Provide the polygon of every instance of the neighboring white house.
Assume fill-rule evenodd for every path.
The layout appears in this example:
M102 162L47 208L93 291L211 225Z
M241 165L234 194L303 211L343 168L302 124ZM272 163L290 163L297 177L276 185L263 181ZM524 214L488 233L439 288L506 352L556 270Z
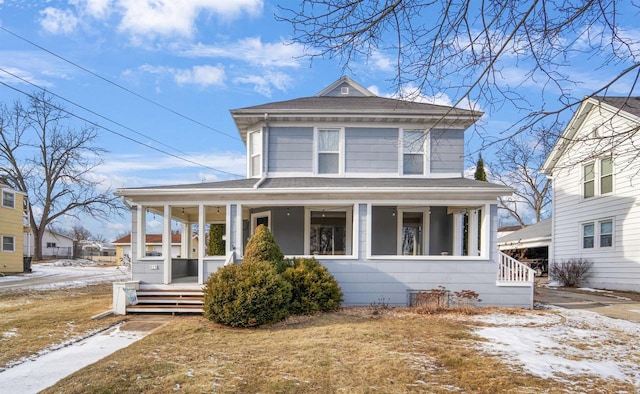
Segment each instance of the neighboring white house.
M511 194L514 190L504 186L464 178L464 132L481 117L483 113L458 108L379 97L347 77L343 77L314 96L232 110L231 114L247 149L247 179L180 185L118 189L116 193L130 203L132 216L132 278L142 286L183 285L187 280L200 285L225 262L241 261L247 240L259 224L269 227L285 256L314 256L335 276L343 291L345 305L369 305L383 298L391 305L406 305L415 291L437 289L440 285L452 291L469 290L477 292L484 305L533 307L533 270L499 253L496 243L498 197ZM205 233L210 224L224 224L226 256L206 256L204 242L198 244L195 258L173 258L171 251L171 229L176 221L183 224L183 234L198 233L198 239L208 239ZM161 256L148 256L147 228L150 216L163 223ZM190 250L191 237L182 236L183 250Z
M583 101L561 136L543 166L542 171L553 179L553 203L551 263L576 258L591 259L594 263L593 274L586 285L597 288L640 291L640 97L590 97Z
M73 258L73 251L74 241L71 237L48 230L45 230L42 240L42 255L43 259L52 258ZM34 242L35 238L32 233L27 233L23 243L24 256L33 256L35 247Z

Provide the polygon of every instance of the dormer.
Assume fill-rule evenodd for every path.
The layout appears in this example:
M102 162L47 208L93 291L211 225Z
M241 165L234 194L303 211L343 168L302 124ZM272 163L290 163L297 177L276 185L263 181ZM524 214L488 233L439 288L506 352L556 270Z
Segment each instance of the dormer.
M314 96L265 104L230 111L247 149L247 173L249 178L273 177L307 177L311 176L356 178L369 177L428 177L451 178L462 177L464 168L464 131L483 115L479 112L445 106L379 97L345 75Z

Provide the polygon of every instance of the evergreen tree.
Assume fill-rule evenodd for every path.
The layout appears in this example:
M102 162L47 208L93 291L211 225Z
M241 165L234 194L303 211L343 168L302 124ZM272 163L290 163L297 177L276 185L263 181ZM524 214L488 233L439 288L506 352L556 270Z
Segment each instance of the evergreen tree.
M474 179L487 182L487 178L486 173L484 167L484 162L482 157L480 153L476 166L476 170L474 174Z

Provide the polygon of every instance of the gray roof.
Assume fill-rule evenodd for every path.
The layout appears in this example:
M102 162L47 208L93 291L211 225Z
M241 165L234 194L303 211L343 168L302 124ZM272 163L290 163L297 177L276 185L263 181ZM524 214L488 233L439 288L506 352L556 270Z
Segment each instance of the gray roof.
M551 218L549 218L528 226L519 230L513 232L502 237L498 238L497 243L519 242L523 242L529 240L539 239L546 238L551 239Z
M595 99L603 102L625 111L636 116L640 117L640 97L630 97L624 96L620 97L612 96L596 96Z
M119 189L125 192L132 189L140 190L151 189L155 190L208 189L254 189L255 185L259 183L257 190L266 189L329 189L333 188L338 189L351 188L355 189L384 188L394 189L413 188L486 188L497 190L505 189L505 186L464 178L338 178L316 177L282 177L280 178L266 178L261 184L258 179L248 179L164 186L159 186L125 189Z
M341 112L339 113L358 111L373 112L398 113L417 112L429 114L474 115L480 117L482 113L469 110L439 105L379 97L351 96L344 97L326 96L315 96L275 102L249 107L239 109L231 110L232 114L250 113L259 112L259 113L284 111L293 113L305 111L322 112Z

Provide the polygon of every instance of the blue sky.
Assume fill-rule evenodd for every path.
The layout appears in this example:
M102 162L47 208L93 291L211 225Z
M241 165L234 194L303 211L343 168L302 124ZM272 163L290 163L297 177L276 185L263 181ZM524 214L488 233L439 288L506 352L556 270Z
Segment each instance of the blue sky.
M66 109L141 142L137 144L102 129L99 142L109 153L94 176L101 180L104 187L116 188L222 180L233 178L229 173L245 176L245 151L228 110L263 103L313 95L341 76L342 71L337 61L300 58L305 50L299 45L288 43L293 33L291 25L274 20L278 2L265 0L201 0L156 2L149 0L106 0L26 1L0 0L0 25L16 35L0 30L0 81L27 92L37 89L1 70L7 71L97 113L103 118L64 102ZM392 95L390 88L394 74L392 54L377 53L368 61L355 61L347 74L379 95ZM109 221L99 221L83 218L82 223L95 234L103 234L108 240L129 229L129 215ZM487 114L483 122L486 130L496 132L506 129L519 114L507 106ZM583 63L574 70L585 82L577 91L597 85L600 75ZM514 65L504 69L505 83L522 84L523 70ZM8 105L18 98L27 102L19 93L0 85L0 100ZM438 103L450 103L458 98L435 92L429 99ZM204 165L199 166L150 149L147 144ZM520 86L525 92L538 93L541 87L532 82ZM105 78L99 78L63 60L59 56ZM280 4L295 8L299 1L280 0ZM74 223L72 219L57 223L64 228ZM104 118L116 121L127 128L107 122ZM134 92L137 96L118 87L114 83ZM58 55L57 57L24 39ZM172 110L167 111L151 101Z

